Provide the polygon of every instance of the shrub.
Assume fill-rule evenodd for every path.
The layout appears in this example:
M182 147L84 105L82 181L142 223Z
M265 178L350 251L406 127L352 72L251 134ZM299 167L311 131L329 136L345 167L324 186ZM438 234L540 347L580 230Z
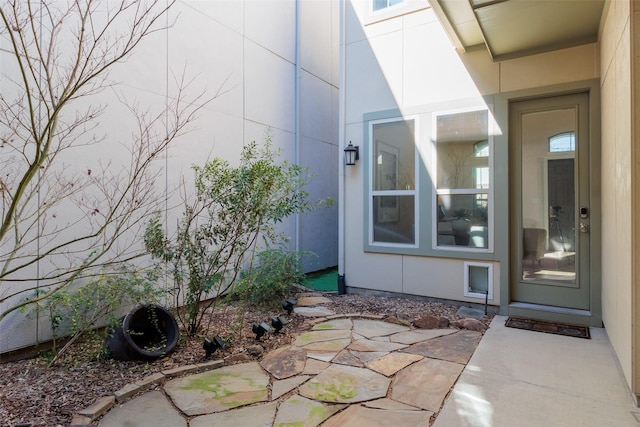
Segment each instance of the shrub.
M76 290L67 289L57 292L40 306L39 310L49 315L54 341L52 364L76 341L83 335L97 336L96 328L104 325L106 333L110 333L119 322L120 318L125 310L137 304L149 304L158 302L163 295L163 291L156 286L156 275L150 271L137 271L130 267L122 267L114 271L104 272ZM56 342L59 337L68 333L70 338L61 349L56 350Z
M302 269L302 258L313 254L311 252L289 251L278 249L269 249L258 253L256 266L243 273L240 279L231 292L231 296L248 304L267 310L278 309L282 299L285 299L292 294L292 284L304 285L306 277Z
M175 300L177 317L189 334L196 334L201 324L205 310L215 303L220 296L225 295L233 288L244 265L251 264L252 255L261 239L266 245L282 242L282 237L275 232L275 224L292 214L306 212L315 207L307 199L308 195L303 189L306 184L306 170L297 165L286 162L276 162L276 154L272 149L268 137L266 144L259 148L255 142L244 146L239 165L234 167L224 160L216 158L201 167L194 165L196 196L190 203L186 201L184 211L174 238L167 239L158 215L148 223L145 235L145 246L154 258L167 263L175 285Z

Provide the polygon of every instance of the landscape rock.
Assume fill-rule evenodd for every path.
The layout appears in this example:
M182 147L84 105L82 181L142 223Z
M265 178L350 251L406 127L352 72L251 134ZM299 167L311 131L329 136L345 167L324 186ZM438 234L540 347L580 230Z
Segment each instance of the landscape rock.
M482 332L486 331L487 327L484 323L476 319L470 318L466 318L458 321L451 322L451 325L460 329L463 329Z
M252 345L247 347L246 351L249 356L254 357L259 357L264 353L264 349L262 346L255 344L257 345Z
M449 320L445 318L431 315L423 315L418 319L413 322L413 326L417 328L424 329L444 329L449 327Z

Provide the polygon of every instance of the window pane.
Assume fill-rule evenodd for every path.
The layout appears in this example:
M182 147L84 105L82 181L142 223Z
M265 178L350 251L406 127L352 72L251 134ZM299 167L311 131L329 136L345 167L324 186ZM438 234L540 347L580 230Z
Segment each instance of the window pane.
M373 186L373 191L406 190L415 190L415 157L414 124L413 120L374 124L372 133L374 142L372 163L374 179Z
M415 222L415 208L414 196L373 196L373 238L374 242L414 244L415 240L414 226Z
M458 194L454 195L438 195L436 216L438 220L437 229L437 246L461 246L479 248L488 248L488 205L487 194Z
M405 0L373 0L373 10L375 11L379 10L402 3Z
M436 126L437 168L437 189L488 188L489 147L488 142L488 115L486 110L437 116ZM477 176L476 171L486 168L486 175Z
M549 138L549 152L570 152L575 151L575 132L565 132L553 136Z
M375 11L383 9L387 7L388 7L387 0L373 0L373 10Z

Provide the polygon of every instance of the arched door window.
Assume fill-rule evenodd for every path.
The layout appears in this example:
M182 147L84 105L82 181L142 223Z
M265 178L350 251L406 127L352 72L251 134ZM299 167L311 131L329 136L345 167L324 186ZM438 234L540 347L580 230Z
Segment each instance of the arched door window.
M571 131L567 132L564 132L554 135L549 138L549 152L554 153L566 152L570 152L575 151L575 132Z

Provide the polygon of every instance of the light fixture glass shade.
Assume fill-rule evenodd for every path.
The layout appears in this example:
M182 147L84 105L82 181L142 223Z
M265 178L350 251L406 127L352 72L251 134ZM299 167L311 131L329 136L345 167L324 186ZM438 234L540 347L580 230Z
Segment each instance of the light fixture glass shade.
M351 142L351 140L346 148L345 146L344 153L345 165L350 166L355 165L357 160L359 159L359 147L357 146L353 146Z

